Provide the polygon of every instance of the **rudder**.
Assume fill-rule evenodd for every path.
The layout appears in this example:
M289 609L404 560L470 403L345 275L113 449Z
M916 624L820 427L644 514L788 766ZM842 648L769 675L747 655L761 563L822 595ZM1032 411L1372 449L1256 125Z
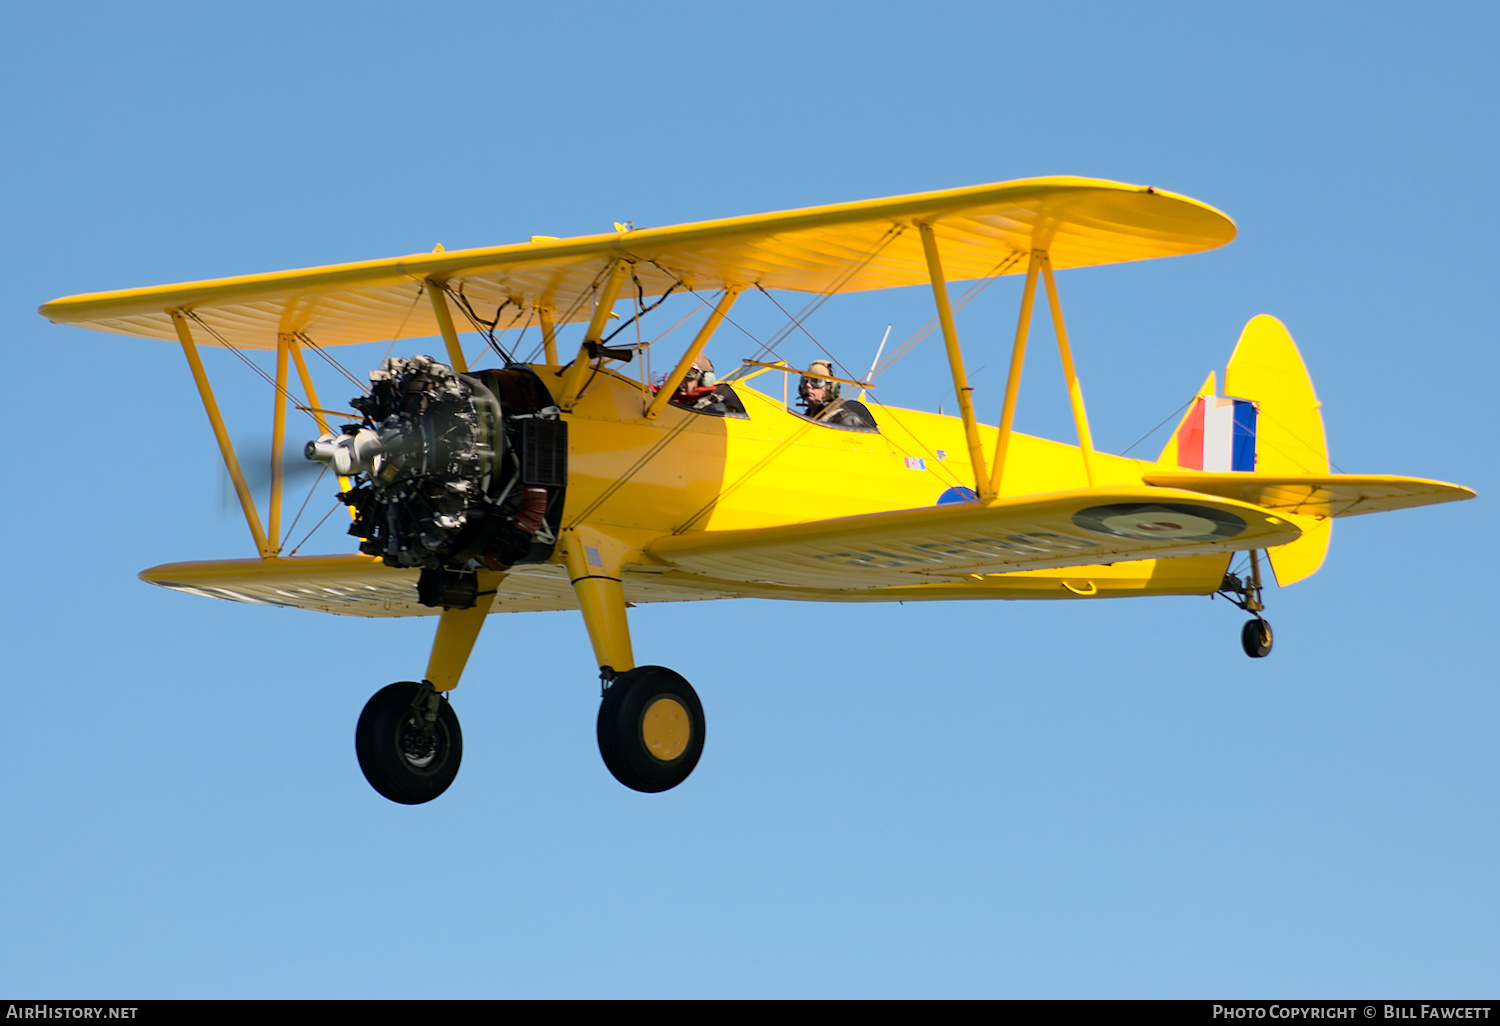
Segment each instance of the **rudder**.
M1254 317L1245 325L1225 372L1225 393L1254 401L1259 409L1255 470L1260 473L1325 475L1329 470L1326 437L1319 402L1299 350L1284 325L1274 317L1263 314ZM1267 551L1279 585L1286 586L1314 574L1324 561L1330 543L1332 519L1306 516L1290 516L1303 533L1296 541Z
M1159 458L1159 462L1206 471L1249 471L1271 475L1327 475L1329 468L1325 433L1318 400L1299 351L1283 324L1271 315L1256 315L1245 325L1225 372L1223 400L1214 396L1214 377L1211 373ZM1331 519L1297 515L1287 515L1304 533L1296 541L1267 550L1279 585L1285 586L1312 575L1324 561L1331 537Z

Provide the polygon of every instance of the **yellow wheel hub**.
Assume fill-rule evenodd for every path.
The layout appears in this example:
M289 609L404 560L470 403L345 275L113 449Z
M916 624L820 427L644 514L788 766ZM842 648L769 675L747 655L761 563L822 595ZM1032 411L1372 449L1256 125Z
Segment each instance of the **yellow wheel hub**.
M641 725L641 739L647 750L654 758L662 762L672 762L684 753L691 739L691 721L687 710L675 697L661 696L652 701L643 714Z

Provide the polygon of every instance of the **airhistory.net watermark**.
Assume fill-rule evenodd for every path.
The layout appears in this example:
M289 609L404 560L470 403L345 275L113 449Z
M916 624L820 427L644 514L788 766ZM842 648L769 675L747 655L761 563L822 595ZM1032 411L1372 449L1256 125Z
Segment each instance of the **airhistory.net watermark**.
M19 1005L9 1003L5 1015L6 1019L134 1019L139 1006L105 1006L59 1005L44 1003L28 1003Z

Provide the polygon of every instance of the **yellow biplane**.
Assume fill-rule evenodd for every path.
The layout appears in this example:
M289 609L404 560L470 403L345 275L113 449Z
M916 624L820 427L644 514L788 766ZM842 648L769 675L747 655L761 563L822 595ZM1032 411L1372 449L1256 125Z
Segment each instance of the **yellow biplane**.
M625 786L654 793L680 784L698 763L706 733L701 703L689 683L669 668L636 665L626 619L633 603L743 597L854 602L1223 594L1249 613L1241 644L1255 658L1272 648L1262 600L1262 550L1282 586L1312 575L1324 559L1332 518L1467 498L1474 492L1439 481L1330 473L1319 405L1295 344L1278 320L1260 315L1246 325L1219 391L1211 374L1155 462L1118 457L1094 449L1055 286L1053 271L1204 251L1231 241L1235 225L1215 208L1159 189L1059 176L674 226L518 244L62 298L40 308L52 322L181 343L258 551L255 558L175 563L144 570L142 580L193 594L347 615L440 617L424 679L387 685L366 704L356 731L359 764L375 790L397 803L420 804L442 793L457 773L463 742L449 701L487 614L578 608L603 679L597 738L607 768ZM890 407L867 397L871 382L832 358L798 368L767 351L715 381L703 351L745 293L807 292L814 306L833 294L913 285L930 286L957 400L957 417ZM308 413L319 427L305 454L339 476L357 554L283 556L281 468L273 465L267 519L262 521L199 357L199 345L274 351L273 450L281 453L289 404ZM976 420L947 282L1026 275L1001 416L995 427ZM1037 286L1044 285L1077 433L1076 446L1027 436L1011 429ZM447 357L387 358L343 415L324 408L306 362L336 345L431 335L443 338ZM629 367L645 346L614 344L619 332L675 293L697 295L708 314L662 381ZM524 363L496 339L511 327L540 333L543 360ZM496 366L472 369L454 321L478 331ZM777 375L799 381L800 404L756 388ZM575 351L559 337L564 325L584 326ZM1228 572L1238 552L1251 556L1247 575ZM291 394L293 367L305 396Z

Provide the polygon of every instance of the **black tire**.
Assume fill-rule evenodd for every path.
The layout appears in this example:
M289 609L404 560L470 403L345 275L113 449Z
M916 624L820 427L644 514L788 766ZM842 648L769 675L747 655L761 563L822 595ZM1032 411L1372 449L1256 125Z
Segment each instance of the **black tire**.
M1272 628L1268 621L1257 618L1247 621L1243 626L1241 636L1242 646L1247 656L1254 658L1263 658L1271 652L1273 641Z
M462 758L462 738L458 719L450 703L442 699L432 734L424 739L413 703L425 686L415 682L397 682L384 687L371 698L362 711L356 729L356 752L360 767L371 786L386 799L402 804L413 805L428 802L442 794L454 780Z
M650 794L676 787L693 771L702 753L705 735L705 720L701 704L692 686L681 675L661 666L643 666L620 674L605 691L598 713L597 732L600 751L607 768L619 782L632 789Z

